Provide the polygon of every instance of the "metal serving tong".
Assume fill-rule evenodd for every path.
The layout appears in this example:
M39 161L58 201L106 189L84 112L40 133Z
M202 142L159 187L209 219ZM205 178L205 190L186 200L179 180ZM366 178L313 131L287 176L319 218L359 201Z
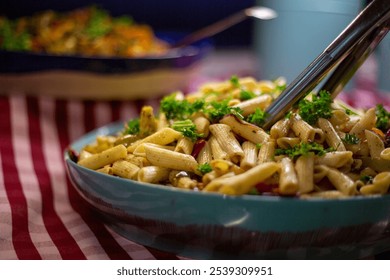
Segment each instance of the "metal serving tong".
M329 77L322 86L320 90L326 90L331 93L333 98L337 96L356 71L386 35L390 26L390 4L389 0L373 0L340 34L294 81L288 85L286 89L281 94L266 110L267 116L266 121L263 128L268 129L276 122L285 116L288 110L308 93L311 91L333 70Z

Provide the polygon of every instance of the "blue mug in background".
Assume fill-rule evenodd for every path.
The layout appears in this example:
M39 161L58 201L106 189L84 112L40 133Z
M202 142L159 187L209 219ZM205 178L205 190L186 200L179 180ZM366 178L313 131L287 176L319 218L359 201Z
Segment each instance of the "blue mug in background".
M264 79L274 79L281 76L287 79L287 83L292 82L353 20L363 7L363 1L359 0L257 0L257 4L274 9L278 14L278 18L268 21L255 21L254 38L255 53L258 59L258 77ZM353 80L347 85L346 90L351 89Z
M376 52L378 69L378 82L377 80L379 92L380 91L386 93L390 93L390 33L388 33L385 38L381 41L378 47L378 51Z

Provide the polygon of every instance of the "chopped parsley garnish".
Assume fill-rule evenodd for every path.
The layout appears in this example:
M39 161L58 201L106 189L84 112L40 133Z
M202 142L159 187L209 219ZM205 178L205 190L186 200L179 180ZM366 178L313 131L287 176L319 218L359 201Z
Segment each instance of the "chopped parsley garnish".
M267 115L266 112L258 108L257 107L254 113L247 116L246 120L251 123L261 127L264 123Z
M176 97L176 92L165 97L161 100L160 107L161 111L166 115L167 119L173 119L182 120L186 119L193 113L199 111L204 107L205 101L203 100L198 100L193 103L191 103L186 100L178 100Z
M356 113L351 110L347 108L346 107L345 112L347 115L358 115Z
M305 99L301 100L298 104L299 114L302 118L304 120L313 126L319 118L323 118L327 119L331 117L332 113L331 112L331 106L332 100L331 96L329 92L322 90L324 91L320 91L318 95L313 95L311 101Z
M206 164L200 164L197 169L203 174L204 174L208 173L212 171L212 168L209 163L204 163Z
M24 32L17 31L17 22L15 19L14 21L4 18L0 18L0 49L12 51L23 51L31 49L31 37L27 32L23 31Z
M243 119L242 112L241 108L236 107L232 107L228 105L229 100L225 99L224 101L218 102L214 101L207 104L209 105L204 109L204 111L209 117L209 118L212 122L216 122L221 119L224 115L232 114L239 118L239 119Z
M243 101L251 99L257 96L256 95L256 94L250 91L245 90L241 90L240 95L240 99Z
M276 91L278 91L282 92L287 88L287 84L283 83L285 84L277 84L276 87Z
M238 88L239 87L240 87L239 79L236 75L232 75L234 76L231 76L230 81L233 86Z
M183 120L177 121L172 124L172 128L177 131L181 132L184 136L189 138L193 141L197 140L200 137L202 137L202 134L198 134L196 131L196 126L191 120L187 119L188 120Z
M128 122L125 127L123 134L138 134L140 131L140 120L139 118L135 118L129 121Z
M110 32L111 28L110 23L110 16L108 12L104 10L97 7L93 7L91 10L91 16L85 30L86 34L91 38L96 38L101 37L105 35Z
M315 142L311 143L302 143L294 146L294 147L286 149L276 149L275 151L275 155L286 155L291 158L294 159L302 155L307 155L311 152L319 156L323 156L326 153L333 150L332 148L325 149L323 146Z
M390 113L384 108L382 104L378 104L376 107L376 116L377 118L376 123L376 127L380 129L385 132L389 129L390 115Z
M348 134L348 132L342 140L347 144L352 144L350 145L357 144L360 142L359 136L358 138L357 136L353 134Z
M367 184L371 184L373 180L373 176L365 175L363 175L359 178L363 183Z
M206 103L204 99L199 99L192 103L186 100L177 100L175 92L174 93L163 98L160 104L160 110L166 115L167 119L172 120L184 120L189 118L193 113L198 112L202 112L207 115L211 122L215 122L219 121L224 115L232 114L236 116L241 119L244 117L241 114L242 110L237 107L232 107L228 105L230 99L226 99L220 102L214 101Z

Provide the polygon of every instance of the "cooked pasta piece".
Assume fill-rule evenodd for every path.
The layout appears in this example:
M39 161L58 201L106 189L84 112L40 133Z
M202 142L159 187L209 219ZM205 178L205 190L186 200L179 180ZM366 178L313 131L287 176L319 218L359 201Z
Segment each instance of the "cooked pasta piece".
M196 132L201 135L205 138L208 137L209 133L209 129L210 121L204 116L199 114L193 118L193 123L195 124L196 128Z
M390 148L386 148L382 150L380 154L380 158L384 160L389 160L390 162Z
M194 142L190 139L186 137L181 137L177 142L177 144L174 151L186 154L191 154L193 150L194 144Z
M346 149L340 137L337 133L331 122L326 119L322 118L318 118L318 125L323 131L325 135L325 139L328 145L334 149L334 150L341 151L346 151Z
M225 124L214 124L209 127L211 132L216 139L223 150L226 151L230 159L233 163L239 163L243 157L244 153L238 141L235 137L230 126Z
M325 165L329 167L338 168L340 168L348 165L352 165L353 161L353 153L350 151L337 151L333 152L329 152L322 156L319 156L315 157L315 164L321 165Z
M190 177L186 172L175 170L174 170L170 172L169 176L169 180L171 184L175 187L185 189L193 189L197 187L197 181L194 180L190 178Z
M195 158L190 155L188 155L160 148L156 146L152 145L144 145L146 157L151 164L157 166L178 170L188 171L190 172L199 173L197 170L198 164L195 159Z
M254 113L257 108L262 109L264 109L270 105L272 101L272 97L269 95L261 95L259 96L242 102L235 106L236 107L240 108L242 111L242 115L245 116Z
M270 137L274 139L276 139L287 136L291 126L291 122L290 118L285 118L278 121L271 127L270 132Z
M296 115L292 118L292 122L291 127L294 132L296 136L300 138L302 142L314 142L322 143L325 139L324 133L321 129L315 128L309 124L301 118Z
M268 140L269 136L264 130L257 126L247 122L240 120L236 117L233 115L228 115L226 116L220 120L220 123L228 125L234 133L253 143L257 144L262 143Z
M136 178L138 172L140 168L140 167L132 163L125 160L119 160L115 162L114 162L112 166L112 173L116 175L123 178L132 179Z
M229 156L226 151L224 151L216 138L217 137L211 136L209 139L208 144L209 142L211 152L212 154L212 158L217 159L229 159Z
M277 162L269 162L258 165L251 169L245 172L235 176L230 177L218 178L215 179L205 186L204 191L215 191L226 194L234 195L238 195L247 193L258 183L262 182L280 170L280 166Z
M179 132L168 127L167 127L160 130L155 133L144 138L138 141L137 141L130 146L128 148L128 152L132 153L138 146L144 143L151 143L161 145L166 145L178 140L180 138L184 136Z
M375 133L369 130L365 130L364 133L367 140L368 147L371 158L376 159L380 159L381 157L381 152L385 149L384 144L380 137Z
M246 141L242 143L242 148L244 152L244 156L242 160L240 165L243 169L247 170L253 167L257 164L257 160L258 150L256 144L253 143L249 141Z
M345 174L336 169L332 168L326 167L326 175L329 180L335 188L341 192L346 195L354 195L357 193L356 186L357 188L356 183L352 180Z
M91 156L78 161L78 164L82 166L90 169L94 169L94 170L102 168L107 165L111 164L118 160L126 158L127 154L127 150L125 146L123 145L118 145L103 151L100 153L91 155Z
M157 130L157 122L156 122L152 106L145 106L141 108L140 117L140 126L139 124L140 133L141 137L145 137L153 133Z
M210 141L206 142L205 142L203 147L201 149L196 159L198 163L202 165L203 164L209 163L212 159L212 154L209 142Z
M299 188L297 175L294 168L294 165L291 159L287 157L285 157L281 159L280 164L281 168L280 169L279 192L280 194L285 195L295 195L298 191Z
M259 151L258 155L257 164L259 164L272 161L275 153L275 147L276 145L275 140L271 139L271 140L262 144Z
M80 161L93 155L93 154L85 150L82 150L79 155L79 161Z
M312 192L314 188L314 154L312 153L307 154L309 155L303 155L299 157L296 161L295 166L295 170L297 175L298 183L298 192L301 194Z
M240 167L229 161L220 159L216 159L211 161L210 164L213 170L218 175L216 176L221 176L227 173L234 172L235 174L239 174L244 172L244 170L240 168Z
M364 195L383 194L387 193L389 189L390 185L390 172L381 172L374 177L372 184L366 185L360 188L360 192Z
M365 130L369 130L375 126L376 121L376 117L375 108L372 108L368 110L352 128L349 133L352 134L356 135L360 138L363 138Z
M302 141L298 138L296 137L279 137L281 138L277 138L276 143L279 148L286 149L291 148L299 144Z
M98 172L110 175L113 175L112 167L109 165L107 165L101 168L96 170Z
M166 181L169 177L170 170L171 169L162 167L156 166L145 166L147 167L142 167L138 172L137 177L138 181L142 182L151 183L157 183Z
M334 126L338 126L342 125L346 123L350 120L350 118L347 113L346 113L344 109L337 109L332 111L332 115L329 120L332 125Z

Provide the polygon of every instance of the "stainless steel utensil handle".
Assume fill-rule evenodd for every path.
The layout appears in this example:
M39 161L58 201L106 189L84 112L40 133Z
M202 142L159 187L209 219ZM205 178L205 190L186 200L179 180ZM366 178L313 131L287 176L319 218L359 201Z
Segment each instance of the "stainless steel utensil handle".
M337 89L334 96L338 94L351 76L362 63L367 56L358 57L359 54L369 55L386 33L390 17L390 9L389 0L374 0L356 17L326 49L305 69L268 108L266 121L263 127L268 130L275 122L283 117L291 107L308 93L314 89L319 83L334 67L340 63L340 68L336 69L335 73L326 85L326 89ZM353 71L347 71L350 67L354 67ZM345 70L347 73L340 73Z

